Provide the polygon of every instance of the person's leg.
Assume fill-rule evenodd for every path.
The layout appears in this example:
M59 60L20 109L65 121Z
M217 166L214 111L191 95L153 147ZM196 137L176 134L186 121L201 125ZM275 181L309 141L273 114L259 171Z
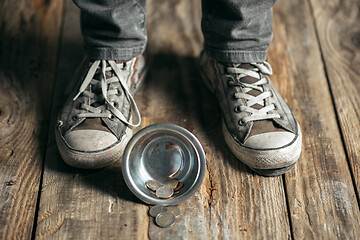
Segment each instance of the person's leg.
M145 0L74 0L75 4L81 9L81 28L84 39L84 44L87 54L91 59L114 60L129 60L143 53L145 49L147 37L146 34L146 23Z
M209 0L203 0L203 14L202 25L205 41L204 47L205 51L200 55L200 64L203 77L210 90L215 93L222 111L223 117L222 127L226 143L237 158L261 175L273 176L285 173L293 167L300 156L302 143L300 127L290 109L272 83L269 76L273 73L270 64L265 61L268 47L272 39L272 7L275 2L274 0L225 0L221 1Z
M145 59L142 54L145 48L146 40L145 15L145 0L73 0L81 8L81 24L86 54L85 58L77 71L72 77L66 93L66 101L58 116L58 122L55 133L57 145L60 153L65 162L73 166L83 168L98 168L103 167L119 159L122 154L127 143L132 135L132 129L140 125L141 117L133 96L141 83L145 73Z
M204 45L204 49L213 57L219 61L232 63L237 62L260 62L265 61L268 48L273 36L272 29L273 24L272 11L272 7L277 0L224 0L220 1L214 0L202 0L203 9L202 28L205 40Z

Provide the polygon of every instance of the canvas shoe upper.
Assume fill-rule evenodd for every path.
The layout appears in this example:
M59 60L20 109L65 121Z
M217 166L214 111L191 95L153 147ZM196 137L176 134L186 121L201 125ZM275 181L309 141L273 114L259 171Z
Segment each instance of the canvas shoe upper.
M66 163L72 166L84 168L98 168L103 167L120 158L124 149L126 144L132 135L132 129L140 125L141 117L137 106L133 98L133 95L141 83L145 72L145 63L143 55L128 61L122 61L98 60L92 61L85 58L72 79L68 87L67 94L67 99L58 117L58 121L56 129L56 139L60 154Z
M203 52L200 58L200 63L203 77L205 82L210 89L216 96L222 110L223 118L223 130L226 142L232 151L237 157L251 168L261 174L270 176L282 174L292 168L299 157L301 150L301 133L300 128L292 112L278 92L269 77L272 73L271 65L266 62L257 63L221 64Z

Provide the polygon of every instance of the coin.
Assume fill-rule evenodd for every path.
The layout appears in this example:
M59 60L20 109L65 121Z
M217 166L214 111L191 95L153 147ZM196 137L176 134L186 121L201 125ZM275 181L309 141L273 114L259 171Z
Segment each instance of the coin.
M174 206L170 206L172 207L167 207L167 211L173 214L175 216L173 217L177 217L180 215L180 211L179 208L178 208Z
M156 195L158 198L162 198L165 199L169 198L173 195L174 191L172 188L166 186L162 186L156 190Z
M162 212L158 214L155 219L156 224L160 227L167 228L173 225L175 221L175 219L174 215L169 212Z
M175 189L177 186L179 182L175 179L172 179L164 183L164 186L171 187L169 188Z
M166 212L167 211L166 206L162 205L156 205L152 207L151 207L149 211L149 215L153 217L155 217L162 212Z
M184 185L184 183L182 182L178 182L178 186L177 184L176 188L174 188L174 191L179 191Z
M152 180L148 180L145 184L145 186L149 189L153 191L155 191L159 188L160 188L161 185L159 183Z

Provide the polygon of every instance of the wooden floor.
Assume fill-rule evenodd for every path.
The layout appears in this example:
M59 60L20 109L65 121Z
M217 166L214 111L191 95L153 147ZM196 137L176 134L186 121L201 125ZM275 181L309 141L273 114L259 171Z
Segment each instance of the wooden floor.
M185 127L196 135L204 146L207 158L207 173L202 186L194 196L179 206L182 213L176 224L168 229L159 229L148 215L149 207L135 198L127 188L122 177L120 161L110 167L94 171L79 170L65 165L59 156L54 139L54 125L64 86L63 82L73 73L83 55L81 34L79 28L79 11L70 0L0 0L0 239L238 239L360 239L359 191L360 185L360 2L356 0L281 0L274 9L274 38L267 58L274 68L273 80L281 93L292 108L302 128L303 134L302 154L295 168L283 176L268 178L256 175L234 157L224 143L221 131L221 119L216 101L201 83L196 60L202 47L200 1L186 0L148 0L149 59L150 71L145 86L135 98L143 116L142 127L159 122L169 122Z

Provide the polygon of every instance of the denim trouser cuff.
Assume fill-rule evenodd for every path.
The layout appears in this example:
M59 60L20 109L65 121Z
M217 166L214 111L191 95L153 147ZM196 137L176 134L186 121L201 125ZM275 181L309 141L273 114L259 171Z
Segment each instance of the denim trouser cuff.
M218 50L210 48L206 46L204 46L204 50L208 52L210 56L211 56L217 60L217 61L225 63L245 63L262 62L266 60L267 51L254 51L232 50Z
M87 55L90 59L103 60L129 60L142 54L145 50L145 46L141 46L143 47L125 48L93 48L85 47L85 51Z

